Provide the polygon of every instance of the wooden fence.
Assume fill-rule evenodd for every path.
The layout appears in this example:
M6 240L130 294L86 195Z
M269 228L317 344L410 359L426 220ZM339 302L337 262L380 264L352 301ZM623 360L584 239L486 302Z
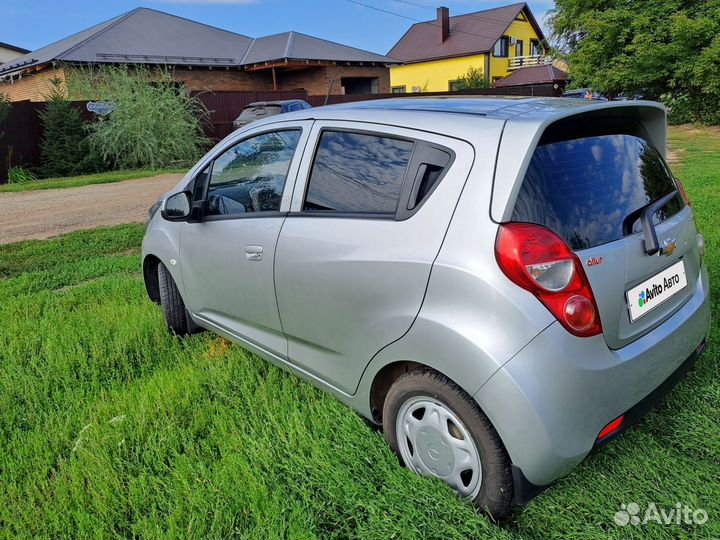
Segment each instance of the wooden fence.
M344 103L363 100L417 96L416 94L332 95L328 97L324 96L308 95L305 90L293 91L263 92L209 92L197 93L196 97L201 100L210 112L210 121L204 128L207 137L218 141L233 131L232 123L240 114L245 106L252 102L291 99L304 99L314 106L329 104ZM7 173L10 166L20 165L37 170L41 165L41 157L40 146L42 138L42 127L38 113L44 110L45 103L24 101L13 103L10 115L0 126L0 131L5 133L0 139L0 184L7 182ZM555 96L558 92L549 85L532 86L468 90L457 92L437 92L423 93L422 96L495 95ZM72 104L83 111L83 117L90 122L94 116L85 109L86 102L76 102Z

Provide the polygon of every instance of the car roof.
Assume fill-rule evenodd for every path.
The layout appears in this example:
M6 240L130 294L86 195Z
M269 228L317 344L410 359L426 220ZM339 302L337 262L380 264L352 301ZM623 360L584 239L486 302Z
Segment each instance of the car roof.
M434 131L433 127L436 122L458 124L472 123L477 127L477 120L484 118L511 121L533 122L539 124L582 112L605 108L618 108L631 105L626 102L605 102L567 98L541 97L493 96L456 96L451 97L412 97L392 98L352 102L319 107L283 114L283 120L337 120L360 121L419 127ZM634 101L631 106L640 107L648 107L665 113L665 108L661 103L646 101ZM434 118L427 118L430 113Z

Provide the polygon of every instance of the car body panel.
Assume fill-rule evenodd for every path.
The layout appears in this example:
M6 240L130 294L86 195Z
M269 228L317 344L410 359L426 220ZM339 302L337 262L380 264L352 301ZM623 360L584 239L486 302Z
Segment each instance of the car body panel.
M686 207L678 213L655 227L660 242L672 240L677 246L674 251L666 255L659 254L646 255L643 234L639 233L613 242L577 252L578 256L585 266L585 271L595 296L603 327L604 338L611 349L618 349L630 343L659 325L687 302L694 293L701 266L701 260L697 243L697 233L690 208ZM664 302L634 321L630 320L626 292L679 261L683 261L688 284ZM601 263L588 266L588 260Z
M695 285L693 296L665 322L632 343L618 350L609 349L601 334L587 339L570 336L557 322L551 325L498 371L474 396L497 430L507 449L511 459L533 484L546 485L564 475L586 457L603 427L636 404L666 380L708 336L710 324L709 289L707 273L704 267Z
M377 217L320 215L300 212L314 151L307 151L295 191L290 215L285 222L277 248L275 272L278 307L289 342L288 355L292 362L313 373L320 374L331 384L346 393L354 393L361 375L371 358L381 349L407 332L420 309L433 262L439 250L455 205L473 164L474 150L468 143L436 135L419 134L411 130L351 122L319 121L312 127L315 136L325 129L359 131L413 139L419 138L449 148L455 152L455 161L427 202L408 220L396 221L393 216ZM500 123L493 134L498 140Z

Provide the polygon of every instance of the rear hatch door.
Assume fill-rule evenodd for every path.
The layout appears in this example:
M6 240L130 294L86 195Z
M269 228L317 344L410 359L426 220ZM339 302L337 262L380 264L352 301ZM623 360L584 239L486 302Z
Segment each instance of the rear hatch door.
M540 141L527 171L516 202L512 220L537 223L548 227L563 237L582 261L597 303L605 339L609 347L615 349L625 346L660 324L681 307L692 295L696 286L701 263L692 211L683 198L681 188L673 177L659 152L652 147L639 124L615 118L607 122L597 121L591 126L578 126L568 122L549 128Z

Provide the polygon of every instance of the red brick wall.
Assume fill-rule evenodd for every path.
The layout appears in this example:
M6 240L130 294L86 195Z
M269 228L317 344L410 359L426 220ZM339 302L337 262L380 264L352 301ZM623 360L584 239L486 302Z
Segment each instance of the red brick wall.
M294 90L305 89L311 95L323 95L327 94L333 75L335 79L332 91L332 95L338 95L343 93L341 82L342 77L372 77L378 79L378 93L390 93L390 80L389 69L385 67L353 66L343 66L315 67L293 71L283 71L277 70L278 84L278 90Z
M56 69L49 68L39 72L25 75L19 79L15 78L12 82L8 81L0 83L0 94L6 94L11 101L20 101L27 100L39 102L45 102L45 96L50 92L50 79L57 77L64 81L65 77L64 70L60 68Z
M378 93L390 93L390 80L389 69L385 67L357 66L341 66L318 66L297 70L276 70L278 86L277 90L305 90L311 95L326 95L334 75L335 79L332 91L333 96L343 94L341 83L342 77L372 77L378 79ZM200 68L191 69L183 68L175 68L174 75L177 80L184 83L187 90L192 92L215 91L273 91L273 83L271 70L247 72L234 68L229 69L219 68L214 69ZM41 72L27 75L11 84L7 83L0 84L0 92L8 93L12 101L24 100L44 101L44 96L49 90L48 82L51 77L57 76L64 78L63 69L49 69Z
M268 72L244 72L236 68L226 69L222 68L210 69L197 68L193 69L175 68L174 73L176 80L183 82L187 90L192 91L269 91L273 90L272 75Z

